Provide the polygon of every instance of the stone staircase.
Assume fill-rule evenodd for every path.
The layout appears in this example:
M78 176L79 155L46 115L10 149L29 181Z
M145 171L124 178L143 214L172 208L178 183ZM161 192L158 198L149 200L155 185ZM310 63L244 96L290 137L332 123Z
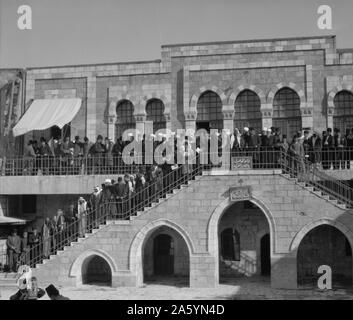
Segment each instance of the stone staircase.
M328 194L328 193L321 190L317 187L313 186L309 183L300 181L298 178L293 177L289 174L282 174L283 177L290 181L292 181L299 186L322 199L328 202L341 209L345 210L349 209L348 205L336 199L332 196Z
M98 228L93 229L83 237L79 238L63 248L63 250L59 250L55 255L51 255L49 259L45 259L41 263L37 263L35 268L35 274L39 274L43 271L47 273L49 269L52 275L54 272L56 263L61 263L62 259L67 259L67 256L72 256L86 248L87 249L102 235L101 231L107 228L106 232L110 233L109 226L116 224L123 225L132 226L136 220L137 224L146 213L147 217L150 211L152 215L155 213L154 209L163 204L162 208L168 207L169 201L173 202L172 198L181 198L180 194L185 194L185 190L191 187L191 194L193 191L193 184L200 182L205 176L209 176L209 172L204 172L200 171L193 175L192 179L188 181L184 181L162 197L139 210L127 220L106 220L105 223L100 224ZM290 174L282 173L277 175L278 178L280 176L288 181L291 186L295 185L299 187L299 190L303 190L309 197L308 193L315 196L318 201L323 200L340 210L346 210L350 207L345 203L343 203L332 196L323 190L320 190L319 186L313 185L309 182L304 182ZM0 286L4 283L8 287L15 287L16 285L12 274L8 274L8 276L4 275L0 279ZM255 174L256 170L252 172Z

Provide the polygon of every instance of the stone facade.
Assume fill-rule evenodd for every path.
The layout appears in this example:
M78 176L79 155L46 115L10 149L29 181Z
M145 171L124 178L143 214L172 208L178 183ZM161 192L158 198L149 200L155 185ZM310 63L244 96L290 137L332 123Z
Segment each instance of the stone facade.
M270 172L250 172L242 174L228 172L215 174L204 175L157 205L141 213L129 221L116 221L103 226L85 239L79 241L37 267L34 272L45 283L50 283L54 278L60 285L79 285L82 281L82 265L86 259L96 254L104 258L110 266L113 286L140 286L143 282L143 272L146 262L143 258L146 252L146 244L153 234L162 228L168 228L179 234L187 246L189 254L189 278L191 287L215 287L219 281L219 224L223 215L236 199L230 200L229 188L244 186L252 188L248 199L262 211L260 217L265 217L267 226L258 231L270 233L271 281L272 286L278 288L297 288L297 250L306 234L319 225L331 225L344 234L352 247L353 241L353 219L350 210L344 209L325 199L278 173ZM255 219L250 221L256 225L260 223L256 222L258 214L255 214Z
M239 93L246 89L252 90L259 96L261 103L262 125L268 127L272 126L273 108L273 99L277 91L283 88L291 88L298 94L300 101L301 125L306 128L314 128L319 131L332 124L332 118L335 114L332 100L337 92L343 89L352 92L353 82L353 50L337 50L335 36L315 37L207 43L171 45L162 46L161 60L110 64L38 68L28 69L26 101L48 95L64 97L69 93L84 100L82 108L71 124L72 134L87 135L92 141L99 134L115 139L115 124L117 120L116 107L120 101L129 100L134 106L134 116L137 129L145 130L146 122L146 105L152 98L160 99L164 105L164 114L168 129L194 128L197 115L197 101L201 94L208 90L215 92L222 100L223 128L233 129L233 118L237 118L234 109L234 103Z

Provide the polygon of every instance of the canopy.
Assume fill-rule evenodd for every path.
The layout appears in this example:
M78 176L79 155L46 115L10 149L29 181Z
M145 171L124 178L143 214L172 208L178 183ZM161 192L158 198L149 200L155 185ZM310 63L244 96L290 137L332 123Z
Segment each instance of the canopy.
M24 134L33 130L44 130L56 125L61 129L75 117L81 106L82 101L79 97L74 99L35 99L33 102L13 129L13 134L15 137Z
M1 216L0 214L0 225L7 224L14 224L12 225L17 224L17 225L21 224L26 224L27 221L22 219L14 218L5 216Z

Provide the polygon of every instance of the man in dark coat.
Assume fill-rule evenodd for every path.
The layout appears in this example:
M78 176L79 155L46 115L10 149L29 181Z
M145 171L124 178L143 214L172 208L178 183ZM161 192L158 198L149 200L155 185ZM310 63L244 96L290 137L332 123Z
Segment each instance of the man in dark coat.
M52 300L70 300L69 298L62 296L58 290L55 286L51 284L45 289L51 301Z
M322 161L323 169L329 169L331 166L333 156L334 148L332 132L332 128L327 128L327 132L323 133L322 148Z
M127 207L126 203L128 200L129 190L129 186L128 184L124 182L122 177L118 177L118 180L116 184L114 184L114 191L116 197L117 207L117 213L119 218L121 218L126 210L128 206Z
M15 228L7 239L6 246L7 244L7 250L9 265L10 271L17 272L17 264L19 256L21 252L21 240L19 236L17 235L17 231Z

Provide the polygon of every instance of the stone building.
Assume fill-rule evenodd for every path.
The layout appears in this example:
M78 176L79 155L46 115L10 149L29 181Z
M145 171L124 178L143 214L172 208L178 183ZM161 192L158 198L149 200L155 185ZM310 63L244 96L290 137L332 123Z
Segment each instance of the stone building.
M272 286L278 288L294 288L316 277L318 264L331 263L335 280L352 281L353 219L349 207L345 203L287 176L280 170L233 170L222 169L204 173L129 220L123 221L111 221L38 266L34 271L45 283L56 279L62 285L78 285L99 279L115 287L140 285L154 275L173 275L185 278L191 287L215 287L221 278L234 277L270 276ZM33 68L27 69L26 86L26 102L39 99L80 98L82 102L80 109L66 129L66 135L87 137L94 142L98 134L116 140L126 128L136 128L144 132L147 128L190 129L206 128L229 129L248 127L261 128L278 127L289 137L302 128L321 132L328 127L339 127L342 132L353 127L353 50L337 50L335 36L167 45L162 46L161 60L110 64ZM91 193L92 186L102 183L107 176L100 175L84 176L79 175L66 177L24 176L0 176L0 195L20 205L17 213L43 218L55 211L57 206L64 207L79 195ZM24 135L23 142L43 136L49 138L56 129L52 128L40 132L34 131ZM346 180L352 178L350 170L332 173L333 179ZM233 188L239 188L242 198L231 197ZM21 207L28 207L28 203L32 204L33 212L21 212Z

